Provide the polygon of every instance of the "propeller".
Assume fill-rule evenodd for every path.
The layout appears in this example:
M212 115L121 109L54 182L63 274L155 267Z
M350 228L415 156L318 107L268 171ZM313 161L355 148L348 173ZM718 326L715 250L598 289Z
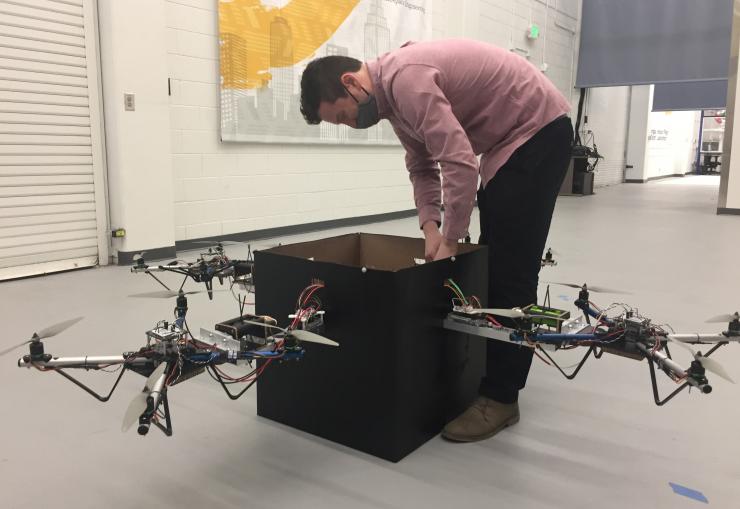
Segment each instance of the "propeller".
M719 315L709 319L704 323L725 323L740 320L740 315L737 311L733 314L729 314Z
M242 242L225 240L223 241L197 241L193 243L196 244L202 244L215 246L220 245L244 245L247 243Z
M271 329L278 330L282 332L287 334L288 330L279 326L265 323L256 321L244 320L242 320L242 323L245 323L259 326L266 327Z
M530 314L525 312L519 308L513 308L509 309L505 308L483 308L481 309L474 309L470 311L470 314L491 314L504 317L513 318L544 318L563 321L566 319L542 314Z
M672 344L676 344L690 352L695 360L699 361L702 366L705 369L734 384L735 383L728 373L720 363L714 359L704 356L699 352L696 351L684 342L669 335L666 337Z
M30 343L53 337L61 333L83 319L83 317L77 317L72 319L61 322L48 327L38 332L34 333L30 340L28 340L4 350L0 351L0 357L18 348Z
M204 290L182 291L181 292L169 290L165 290L135 294L130 295L127 297L140 298L159 298L164 299L177 297L181 295L188 295L205 293L220 292L231 291L228 289L216 289L214 290Z
M132 260L135 262L139 262L137 261L142 260L146 251L142 251L142 252L134 254L132 258Z
M262 250L267 250L283 246L282 242L277 242L279 243L275 243L265 244L263 247L259 248L255 248L255 251Z
M158 379L163 375L167 365L167 362L161 362L154 370L148 378L142 391L135 396L130 403L127 409L122 422L122 432L126 432L133 424L137 422L139 418L147 409L147 399Z
M561 282L552 282L546 281L543 283L565 286L578 289L583 289L599 293L608 293L617 294L630 295L632 293L621 290L613 289L605 287L597 286L590 286L586 284L565 283Z
M529 316L529 315L518 308L513 308L509 309L503 308L483 308L479 309L474 309L470 311L470 314L490 314L504 317L515 318L525 318Z
M291 336L300 341L308 342L332 346L339 346L338 343L315 333L301 329L289 330L278 326L255 321L244 320L243 323L254 324L252 325L262 326L281 331L287 335Z
M338 347L339 343L309 331L300 329L296 329L289 332L290 335L301 341Z

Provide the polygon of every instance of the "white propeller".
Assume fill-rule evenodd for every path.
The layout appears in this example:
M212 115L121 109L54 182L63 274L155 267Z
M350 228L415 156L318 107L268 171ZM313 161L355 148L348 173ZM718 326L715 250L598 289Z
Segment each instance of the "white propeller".
M0 351L0 357L20 347L33 342L53 337L64 331L83 319L83 317L77 317L72 319L61 322L48 327L34 334L31 339L10 347L4 350Z
M128 295L128 297L137 298L162 298L162 299L178 297L181 293L184 295L188 295L206 293L210 292L207 290L200 290L184 291L180 292L172 290L160 290L162 291L157 291L134 294ZM231 291L228 289L213 289L209 291L212 293Z
M598 293L607 293L616 294L631 295L631 293L624 291L605 287L586 285L588 284L583 284L567 283L559 282L543 281L543 283L548 284L552 284L556 285L565 286L578 289L585 289Z
M667 338L672 344L676 344L690 352L695 360L699 361L705 370L709 371L726 380L734 384L735 383L723 366L717 360L703 356L700 352L696 352L693 348L684 342L668 334Z
M222 246L229 245L247 245L247 243L245 242L232 241L226 240L222 240L224 241L196 241L193 243L198 244L215 246L222 245Z
M470 311L470 314L490 314L504 317L515 318L525 318L529 315L524 312L519 308L482 308L480 309L474 309Z
M274 325L254 321L244 320L243 323L253 324L254 325L267 327L276 330L278 330L288 335L292 336L300 341L309 342L331 346L339 346L339 343L312 332L300 329L290 330Z
M255 321L246 320L242 320L242 323L245 323L260 326L269 328L280 331L286 333L288 332L287 329L280 327L276 325Z
M737 311L733 314L729 314L719 315L706 320L706 323L724 323L731 322L736 320L740 320L740 315Z
M469 312L471 314L489 314L511 318L545 318L547 319L564 321L565 319L557 317L540 314L532 314L524 312L521 308L513 308L509 309L505 308L483 308L481 309L474 309Z
M338 347L339 343L312 332L300 329L294 329L288 333L300 341L301 341Z
M126 432L133 424L137 422L139 418L147 409L147 399L158 379L163 375L167 365L167 362L161 362L155 369L148 378L142 391L135 396L129 405L124 416L122 424L122 432Z

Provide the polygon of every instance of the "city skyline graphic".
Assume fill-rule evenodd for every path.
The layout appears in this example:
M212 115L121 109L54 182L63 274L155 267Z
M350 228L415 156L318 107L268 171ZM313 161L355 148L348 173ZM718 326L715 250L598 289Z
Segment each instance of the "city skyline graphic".
M410 40L427 39L431 31L431 18L424 0L399 2L395 0L353 0L326 2L317 10L315 0L294 0L282 8L266 7L257 0L243 0L242 5L220 1L219 6L221 85L221 141L283 143L370 144L391 145L399 143L389 123L384 121L369 129L361 130L325 123L315 126L307 125L300 112L300 76L307 63L314 58L330 55L351 56L365 61L373 59ZM253 16L255 7L259 8L262 16ZM226 3L228 10L221 8ZM338 9L333 11L326 6Z

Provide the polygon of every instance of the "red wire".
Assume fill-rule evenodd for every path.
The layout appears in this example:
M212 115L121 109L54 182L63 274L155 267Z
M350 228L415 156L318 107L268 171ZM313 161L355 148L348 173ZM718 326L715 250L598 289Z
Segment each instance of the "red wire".
M318 286L318 285L314 287L304 299L302 303L304 305L308 302L312 295L321 288L323 288L323 286Z
M298 308L302 307L307 299L308 298L304 299L304 295L305 295L307 291L313 290L311 294L315 291L319 289L324 287L324 285L315 283L310 285L303 290L299 296L297 303Z
M486 315L487 320L493 324L499 327L503 327L500 323L491 316L490 315Z

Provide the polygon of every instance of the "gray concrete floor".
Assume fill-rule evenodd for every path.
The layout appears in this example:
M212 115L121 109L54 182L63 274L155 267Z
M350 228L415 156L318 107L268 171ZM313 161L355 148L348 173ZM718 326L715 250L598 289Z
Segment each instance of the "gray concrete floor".
M0 506L5 508L262 507L346 508L350 507L663 508L694 507L699 503L671 492L669 481L702 491L714 508L740 506L740 441L738 434L740 387L716 379L712 395L686 394L660 409L653 404L646 364L608 356L587 365L575 381L566 381L554 369L536 361L521 400L522 422L485 442L457 446L436 437L400 463L391 464L257 417L254 391L232 403L208 377L201 376L171 390L175 435L170 439L155 431L145 438L120 432L120 422L129 401L142 385L141 377L126 375L112 401L102 405L55 374L17 369L14 354L0 359L3 413L0 440ZM685 332L719 330L703 321L710 316L740 309L738 256L740 217L715 216L718 178L690 177L641 185L624 185L598 190L597 196L560 198L548 244L562 253L557 267L544 269L540 278L617 287L635 292L631 297L621 297L645 314ZM108 267L0 283L0 307L5 328L0 348L26 339L35 329L80 314L87 318L64 335L47 341L47 350L57 355L112 354L136 348L144 340L144 331L171 314L171 302L125 298L128 294L159 289L146 275L131 275L126 267ZM189 323L208 326L236 312L236 304L227 293L210 302L202 294L190 298ZM419 236L414 218L362 227L362 231ZM732 376L740 381L740 346L729 346L716 354ZM102 390L113 380L113 374L83 373L83 378ZM577 291L559 287L553 291L553 300L563 306ZM282 239L285 243L358 230L353 228ZM616 296L593 296L598 303L609 304ZM558 357L566 365L575 360L566 352Z

